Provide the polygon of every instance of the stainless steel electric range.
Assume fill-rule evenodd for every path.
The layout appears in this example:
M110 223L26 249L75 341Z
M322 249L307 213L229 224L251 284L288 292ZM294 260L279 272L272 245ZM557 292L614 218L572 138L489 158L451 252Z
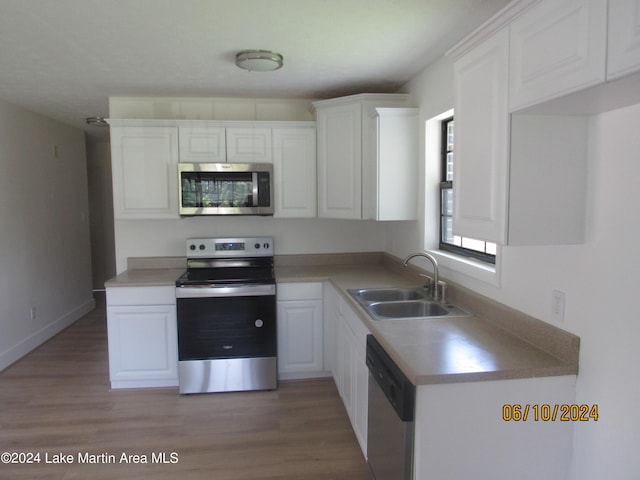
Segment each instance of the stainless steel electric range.
M247 238L194 238L186 241L187 272L176 281L179 366L179 390L180 394L277 389L276 291L273 255L273 239L269 237L251 237Z

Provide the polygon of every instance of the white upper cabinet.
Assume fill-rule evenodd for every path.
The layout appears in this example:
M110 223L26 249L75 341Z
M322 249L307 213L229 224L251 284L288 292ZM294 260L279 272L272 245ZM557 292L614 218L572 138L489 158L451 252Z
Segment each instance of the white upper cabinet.
M119 119L110 121L114 198L114 214L116 219L156 219L179 218L178 207L178 162L205 162L274 163L273 183L274 193L274 217L315 218L317 213L316 178L316 133L315 122L276 121L272 122L235 122Z
M313 218L317 216L316 173L316 127L311 125L306 127L278 127L273 129L274 197L274 217L303 218Z
M314 102L317 117L318 163L318 216L322 218L356 219L373 218L377 215L378 199L372 200L372 195L380 192L373 183L379 179L375 176L378 170L376 164L378 153L384 151L378 149L378 140L384 137L378 136L376 124L380 121L374 108L391 107L405 107L408 99L407 95L399 94L362 94L328 100ZM403 168L401 161L396 167L398 171ZM387 136L385 145L392 145ZM396 184L396 191L400 192L402 188ZM367 211L363 212L363 203ZM402 216L408 215L403 211ZM390 157L387 161L393 161Z
M115 219L168 218L178 218L177 164L178 160L178 131L177 127L161 126L148 127L136 126L112 126L110 131L111 137L114 212Z
M609 0L608 58L607 63L607 79L611 80L633 72L640 69L640 0Z
M242 163L272 163L272 145L271 128L263 126L257 126L250 124L232 126L221 123L213 124L205 122L195 122L180 125L180 162L209 162L214 163L219 162Z
M586 215L586 196L589 131L588 115L638 102L637 76L630 75L616 81L605 82L605 69L609 80L632 73L640 68L640 0L610 0L607 24L607 0L543 0L538 2L524 1L511 3L482 29L468 37L450 51L457 59L454 66L456 141L456 156L454 176L454 234L506 245L542 245L575 244L584 242Z
M507 219L509 152L508 71L509 44L508 29L503 28L478 45L456 61L454 67L455 120L456 138L456 160L454 164L454 207L453 229L455 234L505 245L507 238Z
M454 210L453 229L455 234L505 245L540 245L581 243L584 239L588 125L587 118L582 116L535 115L509 114L506 88L508 77L507 59L508 53L508 29L503 28L455 62L455 96L456 160L454 164Z
M607 29L607 0L543 0L510 23L510 109L516 110L605 82L606 43Z
M227 127L226 132L227 162L234 163L272 163L272 144L271 129L262 127Z
M361 106L355 103L323 108L317 108L318 168L318 216L322 218L361 219L361 206L362 130L362 121Z
M375 108L370 126L370 134L364 146L365 151L362 169L362 199L363 219L383 220L413 220L417 218L418 194L418 108Z
M192 126L179 126L179 141L180 161L185 162L208 162L212 163L227 162L225 127L213 126L194 125Z

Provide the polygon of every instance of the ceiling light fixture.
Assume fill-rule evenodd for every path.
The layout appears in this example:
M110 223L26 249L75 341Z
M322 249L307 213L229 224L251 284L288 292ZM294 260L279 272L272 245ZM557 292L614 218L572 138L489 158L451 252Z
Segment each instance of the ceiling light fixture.
M250 71L273 71L283 67L283 57L281 54L265 50L246 50L237 53L235 63L238 67Z
M104 117L87 117L85 120L87 124L91 126L104 127L108 127L109 125L107 121Z

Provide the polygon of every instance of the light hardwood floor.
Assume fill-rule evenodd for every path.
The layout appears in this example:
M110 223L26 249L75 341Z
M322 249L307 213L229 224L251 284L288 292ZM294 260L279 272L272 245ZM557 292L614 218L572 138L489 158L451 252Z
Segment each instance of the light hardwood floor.
M364 460L333 381L328 379L281 383L277 391L179 396L176 389L156 389L113 391L109 389L106 331L106 319L103 308L99 308L0 374L0 451L39 455L40 463L26 465L0 464L0 479L142 479L287 480L363 480L365 476ZM123 455L138 455L149 463L121 463ZM47 463L70 454L74 464ZM164 454L168 463L152 463ZM96 460L96 464L78 463L83 460Z

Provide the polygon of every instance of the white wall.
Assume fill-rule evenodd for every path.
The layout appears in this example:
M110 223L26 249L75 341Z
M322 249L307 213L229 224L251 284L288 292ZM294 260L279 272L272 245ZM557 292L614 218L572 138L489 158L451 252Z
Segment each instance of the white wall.
M626 480L640 480L640 453L639 447L640 417L634 414L640 395L640 349L637 344L640 334L637 294L637 276L640 271L640 252L637 245L640 234L640 212L637 207L640 195L636 180L640 178L640 137L637 133L640 122L640 104L590 118L590 131L586 241L581 245L550 247L506 247L501 250L501 283L497 286L461 275L456 275L456 281L489 297L552 324L551 295L554 288L566 293L565 321L556 325L581 337L580 368L577 385L577 402L599 405L600 415L598 422L575 424L574 468L576 480L600 480L605 477ZM445 58L414 78L406 87L418 104L424 121L453 106L452 74L450 59ZM400 257L423 247L422 222L417 225L400 226L390 232L389 252Z
M87 140L87 170L89 199L91 240L92 284L94 289L104 289L104 282L115 275L115 254L112 183L110 142L106 140Z
M420 135L419 158L424 160L426 147L439 152L440 146L439 142L425 143L425 125L427 121L453 108L453 64L447 56L442 58L417 75L402 89L402 93L409 93L411 97L411 104L420 108L419 116L421 125L419 129ZM437 231L433 229L425 229L424 221L408 222L396 225L389 232L388 251L397 256L402 257L411 252L422 250L425 243L437 246ZM439 201L439 194L437 190L440 181L439 168L427 168L422 160L419 164L419 178L424 180L419 182L418 218L423 220L426 208L437 212Z
M0 100L0 371L93 308L89 246L89 226L84 132L30 112ZM30 311L33 306L36 310L35 318L31 319Z
M276 255L289 254L373 251L384 251L386 243L386 226L372 221L329 220L307 219L275 219L271 217L204 217L184 218L177 220L140 221L124 220L116 220L115 225L116 237L117 271L121 272L127 269L126 261L128 257L165 256L185 256L185 239L193 237L257 236L273 236Z

